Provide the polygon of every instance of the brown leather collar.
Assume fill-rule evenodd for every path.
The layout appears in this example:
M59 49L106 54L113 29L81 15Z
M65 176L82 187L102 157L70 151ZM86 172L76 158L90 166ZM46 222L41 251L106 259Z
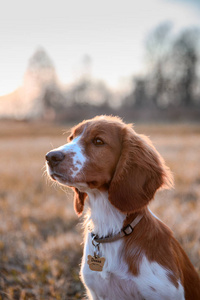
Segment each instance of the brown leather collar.
M91 232L92 240L93 245L96 246L101 243L108 243L116 241L122 238L122 237L130 235L133 231L134 227L139 223L143 216L144 215L138 215L131 223L124 227L122 229L118 234L111 236L104 237L100 238L98 236Z

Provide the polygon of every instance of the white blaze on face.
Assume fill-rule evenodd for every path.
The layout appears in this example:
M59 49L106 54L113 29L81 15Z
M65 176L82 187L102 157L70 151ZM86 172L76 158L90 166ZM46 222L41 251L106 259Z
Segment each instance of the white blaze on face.
M85 163L86 159L85 155L83 154L83 150L79 142L81 137L80 135L79 137L77 137L69 143L62 146L56 149L57 150L62 152L67 155L71 153L72 155L73 163L73 167L71 170L72 174L73 175L71 175L74 179L80 171L81 171Z

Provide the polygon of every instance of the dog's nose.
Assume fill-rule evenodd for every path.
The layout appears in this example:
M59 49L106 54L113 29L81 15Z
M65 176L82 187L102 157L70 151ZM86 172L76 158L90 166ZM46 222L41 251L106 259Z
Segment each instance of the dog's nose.
M48 163L51 167L53 167L57 165L64 159L65 155L60 151L51 151L46 154L46 159Z

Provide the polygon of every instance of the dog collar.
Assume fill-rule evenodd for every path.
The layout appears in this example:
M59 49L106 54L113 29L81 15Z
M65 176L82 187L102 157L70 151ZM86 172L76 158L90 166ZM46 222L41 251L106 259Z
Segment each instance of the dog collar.
M144 215L138 215L131 223L124 227L123 227L121 231L115 235L99 238L98 235L95 234L91 232L92 239L92 243L95 247L97 244L104 243L108 243L116 241L120 239L125 236L129 236L133 231L135 226L139 223L143 216Z

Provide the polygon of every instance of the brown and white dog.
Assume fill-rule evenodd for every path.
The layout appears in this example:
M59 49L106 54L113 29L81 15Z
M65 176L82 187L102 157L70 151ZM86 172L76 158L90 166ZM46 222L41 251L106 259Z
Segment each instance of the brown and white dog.
M173 184L171 174L164 161L147 137L136 133L131 126L124 123L117 117L99 116L81 123L73 128L67 144L51 151L46 156L48 173L52 179L57 181L61 184L72 187L75 191L75 210L80 216L84 209L87 217L85 243L81 271L81 278L86 287L89 299L98 300L104 299L111 300L128 300L133 299L160 300L164 299L173 300L200 300L200 281L197 273L186 255L168 227L152 214L148 207L149 202L153 199L155 192L160 188L170 188Z

